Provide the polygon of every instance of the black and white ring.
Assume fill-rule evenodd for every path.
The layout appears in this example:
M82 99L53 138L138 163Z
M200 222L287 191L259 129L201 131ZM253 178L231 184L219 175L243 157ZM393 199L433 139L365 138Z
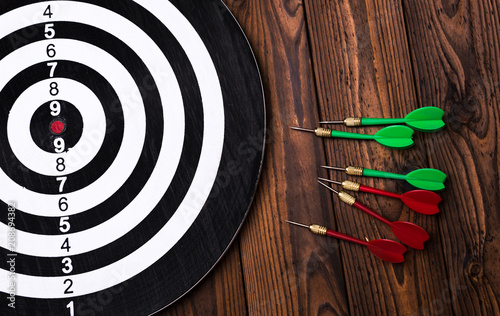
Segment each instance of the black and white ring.
M254 191L261 163L264 129L262 91L253 56L239 29L228 30L237 25L219 0L202 2L137 0L120 2L108 1L26 1L26 5L0 4L0 39L32 25L44 24L49 37L31 41L0 60L0 71L4 62L8 71L0 80L4 85L20 72L51 59L35 53L52 45L57 48L57 59L81 64L99 72L116 92L124 118L123 138L109 168L82 188L66 191L61 181L60 192L48 194L25 189L20 178L14 181L0 169L0 201L16 201L25 229L17 231L17 252L20 259L52 266L34 272L28 267L19 267L24 273L17 274L17 296L23 312L38 310L47 314L84 313L89 298L95 295L99 298L114 292L114 298L93 312L106 314L151 313L169 304L190 289L211 268L226 249L245 216ZM32 173L49 178L64 178L68 181L91 163L96 163L95 157L105 152L106 118L103 102L76 79L53 76L26 88L12 105L7 128L8 141L16 158ZM59 153L49 153L39 148L29 136L33 113L43 104L51 101L50 95L39 98L47 84L55 83L65 91L56 97L72 104L81 114L83 125L81 137L71 150ZM150 74L161 103L161 136L145 132L155 119L145 114L145 101L150 94L138 88L137 76L130 80L130 66L125 67L108 52L77 38L58 38L56 26L70 28L72 24L89 26L119 39L141 59ZM85 222L85 218L105 205L113 208L112 199L123 199L125 203L111 213L107 211L103 221L74 230L69 229L72 219ZM131 184L138 171L138 162L148 155L152 156L151 171L142 177L140 189L135 190ZM145 282L153 282L150 295L140 294L144 302L132 307L128 298L133 288ZM37 222L50 226L59 218L61 234L53 234L49 228L31 228ZM154 293L169 282L184 284L173 288L163 298ZM133 236L142 241L115 256L112 249L123 248ZM188 110L192 102L201 103L202 110L194 118ZM98 135L91 149L83 142L93 134ZM64 170L52 169L58 159L64 160ZM0 226L0 235L7 235L8 228L4 221ZM0 270L0 279L10 277L7 268ZM22 63L18 56L25 51L31 56ZM199 263L189 253L198 253L205 257ZM62 259L62 272L49 272L60 267L53 263ZM84 261L93 268L72 268ZM192 71L193 80L187 85L184 77ZM7 241L0 237L0 247L8 249ZM178 272L193 265L190 273ZM211 18L203 20L203 12L210 13ZM177 45L165 45L165 37ZM226 39L225 43L216 43L219 36ZM232 64L225 65L223 59L227 56ZM159 280L153 276L159 273L166 277ZM123 189L126 182L134 190ZM188 59L188 66L178 61ZM37 17L32 20L18 17ZM209 25L211 32L202 26Z

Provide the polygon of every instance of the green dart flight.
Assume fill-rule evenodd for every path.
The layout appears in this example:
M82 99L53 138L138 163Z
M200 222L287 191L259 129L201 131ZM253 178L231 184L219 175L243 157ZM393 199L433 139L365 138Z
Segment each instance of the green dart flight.
M410 113L403 118L347 118L343 121L323 121L319 124L343 124L350 127L355 126L385 125L396 124L405 124L416 130L426 132L432 132L440 130L444 128L445 124L442 119L445 112L441 109L436 107L422 107Z
M414 145L412 137L414 132L411 128L399 125L394 125L382 129L374 135L362 134L338 131L322 128L320 127L314 130L295 127L291 128L295 130L303 131L315 133L317 137L334 138L344 138L355 139L374 140L383 145L390 148L401 149L405 149Z
M420 189L432 191L440 191L445 189L444 183L446 179L447 175L439 170L427 168L415 170L405 175L387 172L352 166L345 168L322 166L322 168L336 170L345 171L348 175L361 176L385 178L405 180L412 185Z

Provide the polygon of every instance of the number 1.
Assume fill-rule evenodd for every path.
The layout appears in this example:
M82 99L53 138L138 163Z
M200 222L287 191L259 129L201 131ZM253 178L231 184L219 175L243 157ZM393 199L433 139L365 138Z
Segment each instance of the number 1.
M74 303L72 300L66 307L68 308L70 312L70 316L74 316Z

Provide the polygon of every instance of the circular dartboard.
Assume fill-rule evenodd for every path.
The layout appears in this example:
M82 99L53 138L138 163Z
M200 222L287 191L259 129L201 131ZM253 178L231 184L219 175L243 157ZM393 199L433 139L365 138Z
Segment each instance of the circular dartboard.
M0 288L0 315L149 315L174 302L199 282L213 267L230 245L248 212L257 183L262 161L265 132L265 112L260 77L253 55L244 35L231 14L220 0L119 0L45 1L1 0L0 5Z

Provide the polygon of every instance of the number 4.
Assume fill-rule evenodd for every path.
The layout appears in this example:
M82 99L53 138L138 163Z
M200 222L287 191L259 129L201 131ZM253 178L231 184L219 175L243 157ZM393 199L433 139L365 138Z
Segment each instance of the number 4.
M49 16L47 17L51 18L53 14L51 11L51 5L48 5L48 6L44 12L43 16Z

